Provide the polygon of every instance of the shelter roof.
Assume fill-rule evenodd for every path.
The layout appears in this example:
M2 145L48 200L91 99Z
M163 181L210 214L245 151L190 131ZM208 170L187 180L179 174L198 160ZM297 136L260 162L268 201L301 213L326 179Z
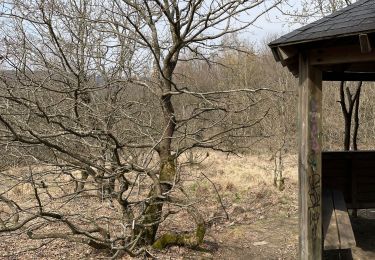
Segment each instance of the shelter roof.
M375 0L360 0L336 12L317 21L300 28L277 39L269 44L276 61L287 67L296 77L300 76L301 64L300 59L307 59L309 66L317 67L323 74L323 80L340 81L344 80L353 81L375 81Z
M271 48L275 46L297 44L307 42L330 39L339 37L343 37L352 35L356 35L359 33L366 33L375 32L375 0L359 0L351 5L321 19L302 27L283 36L269 44Z

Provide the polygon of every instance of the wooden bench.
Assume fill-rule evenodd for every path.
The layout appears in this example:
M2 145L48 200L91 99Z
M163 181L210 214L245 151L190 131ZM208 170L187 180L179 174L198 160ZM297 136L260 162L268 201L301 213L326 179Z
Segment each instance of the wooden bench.
M349 249L356 246L356 242L348 213L345 202L344 197L342 192L335 190L323 190L323 230L324 246L324 250L338 250Z
M366 209L375 208L375 151L326 151L322 153L322 179L323 201L323 227L324 249L332 251L337 250L341 252L345 251L357 245L356 244L347 209L352 209L354 214L357 209Z

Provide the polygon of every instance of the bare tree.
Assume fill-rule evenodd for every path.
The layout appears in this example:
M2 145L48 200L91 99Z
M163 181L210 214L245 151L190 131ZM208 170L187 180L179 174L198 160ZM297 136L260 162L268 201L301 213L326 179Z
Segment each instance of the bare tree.
M306 0L296 2L294 1L285 1L284 4L279 6L278 8L282 13L288 17L287 22L292 23L297 23L306 24L322 17L330 14L351 4L356 1L346 0L314 0L310 1ZM288 19L293 18L295 19Z
M142 253L145 244L160 248L172 245L198 246L206 235L204 219L191 200L186 197L178 170L182 154L193 149L212 149L225 152L233 152L242 147L240 140L256 136L250 130L267 115L268 109L258 110L260 92L273 91L267 87L250 88L246 86L215 86L211 88L194 84L178 73L178 68L192 62L210 64L215 63L215 53L231 47L219 42L223 37L245 29L261 15L277 5L281 1L157 1L123 0L105 1L87 0L75 1L41 0L29 2L14 0L1 5L2 35L0 107L1 139L2 149L24 167L14 172L5 163L0 183L2 190L0 199L10 210L6 218L1 215L0 233L19 231L25 232L32 239L63 239L86 244L95 248L109 250L117 257L125 253L132 255ZM158 234L159 224L181 211L187 211L196 225L195 231L187 234L170 233ZM14 195L16 189L27 186L29 193L20 197ZM76 210L80 202L87 206ZM100 204L92 198L99 196Z
M352 138L352 150L358 150L357 141L359 125L359 109L360 95L362 86L362 82L358 82L354 96L351 92L349 86L345 87L345 82L340 82L340 101L337 101L340 103L342 111L344 118L345 127L344 138L344 150L350 150L350 144ZM353 117L353 111L354 113L354 124L353 137L351 134L352 125Z

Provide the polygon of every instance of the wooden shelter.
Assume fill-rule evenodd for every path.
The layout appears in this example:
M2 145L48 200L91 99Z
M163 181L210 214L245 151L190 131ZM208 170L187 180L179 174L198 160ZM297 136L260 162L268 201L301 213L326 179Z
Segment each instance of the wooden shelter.
M322 81L375 81L375 0L360 0L353 4L328 16L283 36L269 44L275 58L279 62L298 78L300 83L299 90L298 119L299 157L298 169L299 173L299 251L300 259L321 259L323 242L322 233L322 153L321 149L322 117Z

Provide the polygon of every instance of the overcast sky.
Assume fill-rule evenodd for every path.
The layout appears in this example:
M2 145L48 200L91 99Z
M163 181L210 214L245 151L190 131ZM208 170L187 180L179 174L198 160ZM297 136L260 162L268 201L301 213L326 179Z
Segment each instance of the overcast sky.
M286 22L292 18L284 15L278 10L274 8L266 14L261 17L257 20L253 26L249 27L245 36L242 36L248 41L254 43L259 47L263 46L264 41L274 38L277 36L281 36L285 34L302 26L301 24L294 24ZM299 7L300 2L296 0L292 0L288 2L290 3L291 9Z

